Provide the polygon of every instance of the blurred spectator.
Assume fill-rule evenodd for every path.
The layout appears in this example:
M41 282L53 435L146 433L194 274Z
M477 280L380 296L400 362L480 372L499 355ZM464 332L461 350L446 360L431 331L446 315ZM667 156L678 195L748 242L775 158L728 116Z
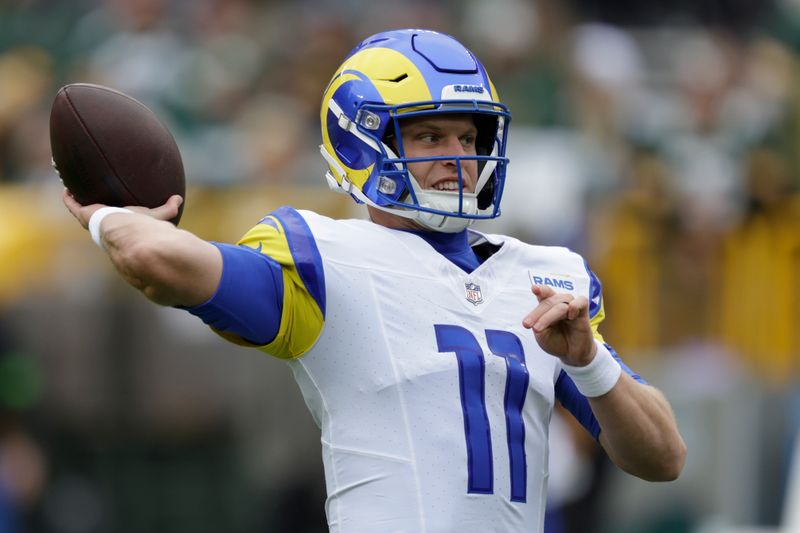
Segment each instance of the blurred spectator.
M618 349L632 357L654 349L663 344L661 307L670 294L661 291L663 281L672 274L666 270L666 257L671 252L672 237L677 228L677 200L668 165L656 151L643 147L635 152L624 174L624 179L620 189L606 195L592 210L588 240L592 249L590 255L593 268L604 284L606 310L608 317L604 324L604 335L614 339Z
M746 211L743 220L725 239L719 308L721 337L748 362L752 371L774 384L796 383L800 368L800 331L797 327L797 311L800 298L800 199L792 182L789 166L780 153L767 146L750 151L746 160Z

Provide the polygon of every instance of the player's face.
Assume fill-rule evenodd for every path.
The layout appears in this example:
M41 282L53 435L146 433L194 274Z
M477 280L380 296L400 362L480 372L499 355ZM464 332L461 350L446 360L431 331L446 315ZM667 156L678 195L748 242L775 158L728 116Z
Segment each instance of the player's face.
M412 117L403 121L400 128L405 156L410 158L421 157L452 156L476 156L476 143L477 130L473 118L468 114ZM408 163L408 169L422 188L447 191L456 191L458 187L458 168L456 160L436 160L412 163ZM462 182L464 192L474 192L478 175L478 163L474 159L460 161Z

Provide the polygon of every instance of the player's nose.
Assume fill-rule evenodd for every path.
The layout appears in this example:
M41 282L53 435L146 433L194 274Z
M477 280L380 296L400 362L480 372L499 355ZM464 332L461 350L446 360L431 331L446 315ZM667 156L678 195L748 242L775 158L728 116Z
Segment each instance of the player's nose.
M461 157L466 155L466 151L459 137L454 135L446 137L442 145L441 156L448 156ZM444 165L455 166L457 161L456 159L441 160ZM463 166L463 161L461 163Z
M445 138L445 142L443 144L443 155L447 155L460 156L466 155L466 151L464 146L460 138L456 135L449 135Z

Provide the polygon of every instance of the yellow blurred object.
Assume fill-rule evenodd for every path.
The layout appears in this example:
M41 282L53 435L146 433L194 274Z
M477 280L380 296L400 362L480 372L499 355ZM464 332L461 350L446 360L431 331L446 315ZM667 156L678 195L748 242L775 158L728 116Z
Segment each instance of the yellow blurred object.
M603 336L630 361L663 345L664 339L663 317L661 311L664 280L667 275L665 261L672 229L673 206L668 186L668 177L665 165L656 155L643 152L633 158L628 176L629 188L598 205L593 215L595 219L588 225L590 233L589 238L594 249L590 263L602 282L607 320L602 324Z
M720 325L722 338L730 347L743 356L752 369L775 384L782 384L796 378L800 369L800 324L798 311L800 307L800 197L786 198L765 211L752 215L735 231L728 236L724 246Z
M49 270L53 267L52 262L59 227L47 222L47 217L42 215L35 189L7 185L0 188L0 306L23 295L27 290L41 284L41 280L47 276Z
M602 325L603 335L621 354L639 354L657 347L659 339L658 314L657 308L659 279L662 274L660 258L661 228L657 219L651 217L647 209L623 198L613 206L609 206L604 223L594 228L602 227L598 234L605 236L604 253L591 262L602 283L607 319Z
M50 85L52 77L52 60L46 52L38 48L32 47L20 47L0 55L0 132L6 127L11 126L29 109L37 105L41 102L46 91L50 90Z

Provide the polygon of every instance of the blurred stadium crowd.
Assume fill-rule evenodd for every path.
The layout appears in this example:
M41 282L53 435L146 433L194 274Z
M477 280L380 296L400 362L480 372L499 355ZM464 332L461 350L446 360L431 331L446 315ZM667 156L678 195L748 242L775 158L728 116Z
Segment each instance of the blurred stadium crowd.
M718 531L741 525L777 526L781 520L790 454L800 411L800 1L724 0L670 2L563 0L434 1L278 0L31 0L0 3L0 532L201 531L325 531L318 437L286 368L258 354L226 345L192 318L149 305L114 277L106 261L60 205L60 185L50 165L48 119L51 100L60 85L81 81L111 86L142 100L170 126L184 157L189 188L183 225L206 239L233 241L265 213L285 203L342 217L354 214L350 201L327 192L317 149L320 93L353 43L374 32L393 27L427 27L455 35L480 56L513 116L509 175L501 219L481 229L512 234L530 242L565 245L584 253L604 283L607 319L603 333L628 362L671 397L691 453L681 481L654 487L609 470L594 446L563 433L579 469L563 487L553 472L554 501L564 505L563 531L599 532Z

